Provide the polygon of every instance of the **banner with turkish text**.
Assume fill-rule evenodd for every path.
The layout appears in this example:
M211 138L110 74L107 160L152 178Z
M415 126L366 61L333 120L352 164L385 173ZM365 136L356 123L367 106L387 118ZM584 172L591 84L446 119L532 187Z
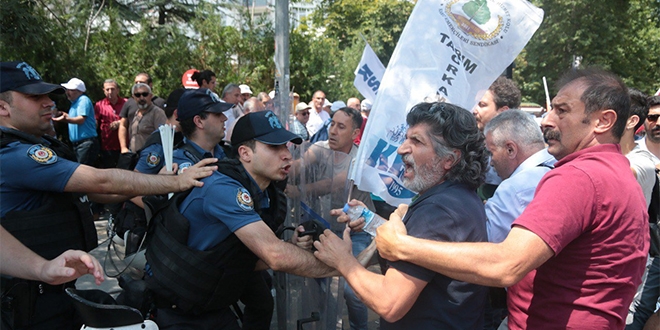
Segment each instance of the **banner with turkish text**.
M478 101L493 81L509 66L531 38L542 22L543 11L524 0L419 0L408 20L382 79L363 136L352 177L360 190L372 192L390 204L409 203L416 193L405 188L402 183L404 165L396 150L404 140L407 129L406 114L416 103L439 101L449 102L470 110Z
M355 71L354 87L367 99L373 102L376 98L379 87L385 71L385 67L367 42L360 61Z

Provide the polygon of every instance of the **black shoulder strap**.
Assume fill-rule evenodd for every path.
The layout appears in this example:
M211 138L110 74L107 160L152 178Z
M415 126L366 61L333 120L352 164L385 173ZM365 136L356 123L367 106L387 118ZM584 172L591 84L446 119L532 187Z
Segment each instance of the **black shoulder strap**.
M179 145L177 149L179 149L183 150L185 155L192 160L195 164L204 159L204 156L194 147L191 144L187 143L181 143L181 145Z
M235 153L232 147L229 143L225 141L221 141L219 144L222 149L227 157L228 158L237 158Z
M136 154L140 155L143 150L152 145L159 143L161 143L161 136L160 131L156 130L154 133L150 134L141 149L136 152Z
M2 127L0 130L0 147L4 148L11 143L18 141L24 142L28 144L39 144L44 145L52 149L59 157L76 162L76 157L70 147L59 140L51 136L45 135L40 138L34 136L11 128Z
M10 143L18 141L22 141L33 144L40 144L44 143L44 141L32 135L10 128L2 127L0 130L0 147L4 148Z

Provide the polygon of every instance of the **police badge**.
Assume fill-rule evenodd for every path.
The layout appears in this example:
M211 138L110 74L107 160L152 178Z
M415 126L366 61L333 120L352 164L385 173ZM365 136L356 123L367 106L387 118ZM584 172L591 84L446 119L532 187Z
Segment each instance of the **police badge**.
M30 158L40 164L46 165L55 163L58 159L57 156L52 149L39 144L40 145L34 145L29 148L27 154Z

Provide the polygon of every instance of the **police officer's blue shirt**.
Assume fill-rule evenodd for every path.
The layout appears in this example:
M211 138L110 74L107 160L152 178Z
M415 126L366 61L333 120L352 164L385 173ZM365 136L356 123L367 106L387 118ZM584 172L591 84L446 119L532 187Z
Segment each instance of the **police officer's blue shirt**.
M45 201L46 196L53 192L57 193L62 192L72 175L80 164L61 158L49 147L49 143L43 139L43 144L26 144L18 141L10 143L5 147L0 149L0 216L4 217L8 212L16 210L32 210L41 206Z
M194 142L184 137L184 143L189 145L193 147L197 155L202 155L201 159L197 159L197 156L192 154L191 152L183 148L178 148L173 151L173 162L178 164L178 173L180 173L189 167L193 165L198 161L202 159L214 157L220 160L226 158L226 155L220 145L217 145L214 147L213 154L203 149L198 145Z
M85 121L81 124L68 123L70 141L74 143L79 141L97 136L95 115L93 105L89 97L83 94L74 101L72 103L69 113L69 117L85 116Z
M237 181L216 171L209 177L202 179L204 186L200 188L194 188L191 193L187 196L179 207L179 210L184 217L189 220L190 226L188 242L188 246L197 250L207 250L219 244L237 230L249 224L262 220L255 210L253 196ZM269 198L265 192L260 191L261 208L267 208L269 204Z

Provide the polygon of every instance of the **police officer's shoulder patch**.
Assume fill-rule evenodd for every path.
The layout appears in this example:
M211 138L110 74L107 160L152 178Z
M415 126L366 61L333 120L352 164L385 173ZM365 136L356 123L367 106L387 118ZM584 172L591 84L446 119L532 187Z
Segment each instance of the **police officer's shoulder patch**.
M40 144L32 145L28 150L27 155L33 160L38 163L46 165L55 163L58 159L57 155L55 154L53 150L47 147Z
M254 209L253 200L247 189L246 189L242 187L237 190L237 194L236 198L237 204L241 209L248 211L250 211Z
M159 165L161 161L161 157L158 153L152 152L150 152L147 156L146 158L146 162L148 166L152 168L157 166Z
M182 173L190 167L192 166L192 163L188 162L185 162L178 165L178 169L177 174L181 174Z

